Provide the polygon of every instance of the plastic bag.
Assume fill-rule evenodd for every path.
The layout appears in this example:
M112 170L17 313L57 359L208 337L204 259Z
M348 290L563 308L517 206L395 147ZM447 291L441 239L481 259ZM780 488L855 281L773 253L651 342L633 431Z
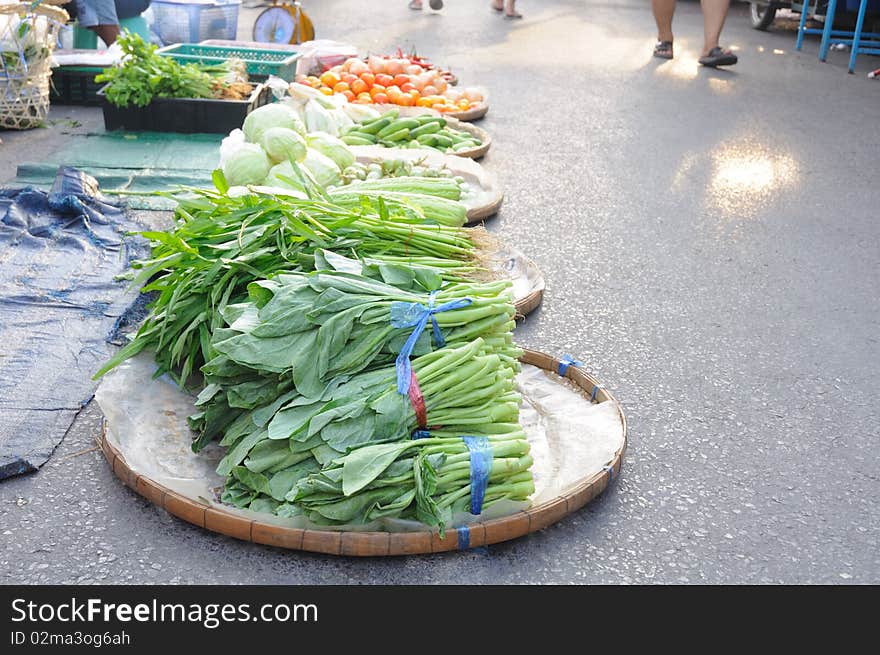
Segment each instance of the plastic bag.
M297 63L296 75L320 74L334 66L343 63L346 59L359 56L355 46L330 40L313 40L301 44L299 50L301 56Z

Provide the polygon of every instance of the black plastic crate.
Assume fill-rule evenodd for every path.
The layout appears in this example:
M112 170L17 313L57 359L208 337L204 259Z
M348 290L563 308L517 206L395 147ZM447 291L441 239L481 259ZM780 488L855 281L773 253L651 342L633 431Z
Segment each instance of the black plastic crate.
M244 101L209 99L170 98L157 98L145 107L116 107L107 101L103 87L98 94L103 113L106 131L122 129L134 131L145 131L191 133L220 133L225 134L242 125L246 116L255 109L270 102L272 98L271 88L261 84L256 86L249 99Z
M77 105L96 106L100 104L98 92L103 85L95 81L95 76L101 73L103 69L99 67L73 66L60 66L53 69L50 85L50 103L61 105Z

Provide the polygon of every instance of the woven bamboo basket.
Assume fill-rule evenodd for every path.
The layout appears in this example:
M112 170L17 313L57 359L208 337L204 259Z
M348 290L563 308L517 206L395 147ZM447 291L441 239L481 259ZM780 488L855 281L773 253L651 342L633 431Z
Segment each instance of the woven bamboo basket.
M103 434L101 442L102 451L115 474L124 484L148 500L183 520L211 531L246 541L288 549L347 556L383 556L425 554L477 547L514 539L545 528L579 509L603 492L620 471L626 446L626 419L618 406L618 412L623 432L622 445L602 470L571 485L555 498L510 515L449 530L442 539L436 529L414 532L353 532L289 528L246 518L196 499L184 497L132 470L119 450ZM601 403L615 400L589 373L570 365L564 376L582 390L585 402ZM533 351L525 351L522 361L550 371L557 371L561 361L548 355Z
M467 157L474 159L478 159L484 156L488 151L491 145L491 136L484 130L471 124L462 121L450 116L446 116L447 124L451 128L467 132L479 138L482 145L472 149L459 151L451 154L458 156Z
M61 8L48 3L34 5L29 3L0 5L0 42L16 44L17 51L4 51L0 60L0 128L21 130L37 127L44 121L49 109L49 86L51 74L51 55L57 42L60 29L68 19L67 13Z
M465 111L457 112L449 112L442 115L455 118L461 121L473 121L481 118L486 115L489 109L488 103L481 103Z

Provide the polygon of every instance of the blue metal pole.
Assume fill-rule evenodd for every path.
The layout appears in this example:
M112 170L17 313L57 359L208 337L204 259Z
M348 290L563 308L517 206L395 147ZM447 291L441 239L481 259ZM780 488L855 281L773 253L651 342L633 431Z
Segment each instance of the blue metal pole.
M853 75L858 52L867 4L867 0L861 0L860 3L857 21L854 34L848 72Z
M796 45L796 50L800 52L803 42L806 19L809 9L809 0L804 0L799 23Z
M830 0L826 11L825 22L820 46L819 57L820 61L826 61L835 13L837 0Z

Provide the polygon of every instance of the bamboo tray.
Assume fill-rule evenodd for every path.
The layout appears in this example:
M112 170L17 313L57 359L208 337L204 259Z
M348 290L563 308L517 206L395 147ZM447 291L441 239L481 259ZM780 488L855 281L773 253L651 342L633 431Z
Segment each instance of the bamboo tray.
M496 177L474 160L451 153L442 153L433 149L386 148L375 146L355 146L351 147L357 158L357 162L368 164L374 161L400 159L410 161L422 161L431 166L444 166L458 175L462 176L468 184L479 189L473 198L462 199L462 203L467 207L467 225L473 225L497 214L503 204L504 194ZM345 188L357 189L356 185Z
M465 111L457 112L448 112L441 115L458 119L460 121L473 121L481 118L486 115L489 109L488 103L481 103Z
M626 420L619 404L616 409L622 431L622 440L618 449L602 469L566 487L558 496L507 516L474 523L458 528L449 528L442 539L436 529L413 532L354 532L292 528L247 518L201 499L183 496L131 469L119 449L111 443L105 431L101 439L101 448L114 473L123 483L148 500L183 520L211 531L246 541L283 548L346 556L385 556L435 553L482 546L514 539L545 528L582 507L605 490L620 471L626 444ZM597 403L614 402L613 397L589 373L570 365L564 376L580 389L585 402ZM548 355L533 351L526 351L521 361L552 372L558 371L560 361Z

